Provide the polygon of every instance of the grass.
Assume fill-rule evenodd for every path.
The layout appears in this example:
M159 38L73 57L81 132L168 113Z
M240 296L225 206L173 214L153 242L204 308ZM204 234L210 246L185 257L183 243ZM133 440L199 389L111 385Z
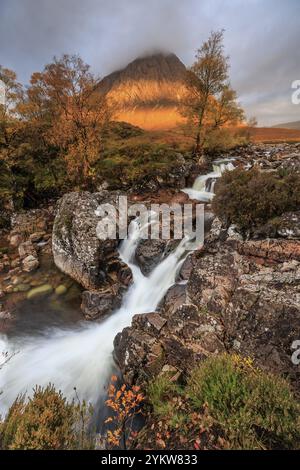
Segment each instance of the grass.
M252 360L236 355L223 354L218 356L209 358L199 364L191 373L185 385L181 387L174 383L166 376L156 378L149 386L147 395L152 408L151 419L151 429L164 429L163 439L172 439L173 448L181 448L183 442L188 448L199 447L199 436L205 436L205 442L212 442L220 448L233 449L300 449L300 404L295 398L288 382L282 378L262 371L255 367Z

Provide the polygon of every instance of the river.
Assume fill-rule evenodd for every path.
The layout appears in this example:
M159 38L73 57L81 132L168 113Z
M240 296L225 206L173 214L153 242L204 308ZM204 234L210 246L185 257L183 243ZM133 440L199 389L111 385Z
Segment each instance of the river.
M140 238L141 228L137 220L130 223L129 237L121 243L119 250L120 256L124 262L130 266L133 274L133 283L124 297L121 308L116 311L108 318L100 323L90 323L82 321L76 321L74 325L55 326L50 324L43 324L43 328L32 334L27 331L9 336L5 335L0 336L0 351L4 351L13 357L0 369L0 389L3 393L0 397L0 411L3 416L19 393L31 393L36 384L44 386L51 382L69 399L74 399L74 387L76 387L79 397L95 405L104 393L114 366L112 353L113 349L113 341L116 334L131 323L132 316L138 313L145 313L154 311L169 288L175 283L177 274L185 258L189 252L189 245L187 240L182 240L175 250L167 257L146 277L134 262L135 251ZM227 169L231 170L233 166L232 162L223 160L215 163L213 172L200 176L196 179L193 187L183 190L194 199L206 202L212 199L215 180Z

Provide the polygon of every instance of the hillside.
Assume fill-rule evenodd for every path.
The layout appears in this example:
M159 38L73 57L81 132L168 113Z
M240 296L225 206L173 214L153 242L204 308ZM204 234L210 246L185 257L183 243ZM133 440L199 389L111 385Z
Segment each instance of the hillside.
M294 122L290 122L279 124L271 127L274 128L290 129L295 130L300 130L300 121L292 121Z
M184 91L184 80L186 69L184 65L175 54L167 54L160 53L136 59L121 70L112 73L104 78L99 85L99 90L107 95L117 108L117 119L121 121L126 121L134 125L137 125L146 129L167 129L175 126L180 119L177 110L177 104Z

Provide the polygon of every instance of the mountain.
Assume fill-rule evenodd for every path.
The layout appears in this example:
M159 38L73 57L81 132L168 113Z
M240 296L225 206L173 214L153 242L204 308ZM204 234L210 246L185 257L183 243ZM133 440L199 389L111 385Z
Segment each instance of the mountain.
M130 63L123 69L112 73L104 78L99 84L99 90L107 96L117 110L116 116L118 120L126 121L147 129L168 128L174 127L180 119L177 109L178 101L184 92L184 82L186 70L185 66L175 54L167 54L160 53L138 58Z
M296 130L300 130L300 121L296 121L292 122L284 123L272 126L274 128L291 129Z

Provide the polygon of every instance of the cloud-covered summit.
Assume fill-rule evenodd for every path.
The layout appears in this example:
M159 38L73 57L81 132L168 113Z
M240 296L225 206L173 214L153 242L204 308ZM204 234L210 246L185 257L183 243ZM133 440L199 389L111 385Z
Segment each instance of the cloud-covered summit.
M291 82L300 78L299 20L300 16L300 1L294 0L166 0L84 0L0 0L0 64L16 70L21 81L28 82L31 73L40 69L55 56L59 56L63 53L79 53L98 75L103 76L126 65L137 57L157 51L174 52L187 65L192 63L195 50L208 37L210 30L224 28L226 52L231 56L231 79L249 116L256 115L260 124L272 125L281 122L299 120L300 107L291 103Z

